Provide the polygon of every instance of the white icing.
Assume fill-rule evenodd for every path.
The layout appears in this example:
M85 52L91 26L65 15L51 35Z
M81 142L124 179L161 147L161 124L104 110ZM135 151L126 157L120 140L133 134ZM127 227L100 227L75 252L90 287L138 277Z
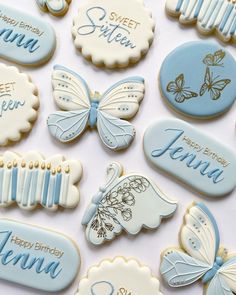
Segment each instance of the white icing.
M136 260L132 259L126 260L121 257L117 257L113 260L105 260L101 262L98 266L93 266L88 272L87 276L80 281L78 290L74 295L86 295L90 294L97 295L121 295L125 294L136 295L140 294L141 295L147 294L148 295L163 295L160 291L160 284L157 278L153 277L149 268L145 266L139 264Z
M104 65L109 68L129 66L127 65L131 62L136 62L147 52L154 37L154 22L149 11L143 5L142 1L132 0L116 0L112 1L108 0L88 0L85 4L80 7L78 14L74 21L72 32L74 39L75 46L81 51L83 56L88 59L91 59L95 65ZM123 28L117 28L111 36L112 42L108 42L107 37L98 37L101 33L100 28L96 28L94 32L90 34L87 34L88 30L92 31L91 28L86 27L86 35L84 30L80 27L87 25L91 25L92 21L98 26L111 24L114 25L119 25ZM122 37L120 34L128 40L128 38L134 47L122 45L120 41ZM93 17L91 22L88 17L87 11L92 8L92 13L89 12L90 17ZM119 33L119 41L114 41L114 37ZM94 7L98 7L102 9L94 9ZM107 15L103 18L103 12ZM102 17L102 20L97 20Z
M21 137L21 133L29 132L32 126L31 123L35 121L37 116L37 109L39 105L39 100L37 94L37 89L35 85L30 82L30 78L25 74L19 72L17 68L5 66L4 64L0 64L0 146L4 146L10 141L18 141Z

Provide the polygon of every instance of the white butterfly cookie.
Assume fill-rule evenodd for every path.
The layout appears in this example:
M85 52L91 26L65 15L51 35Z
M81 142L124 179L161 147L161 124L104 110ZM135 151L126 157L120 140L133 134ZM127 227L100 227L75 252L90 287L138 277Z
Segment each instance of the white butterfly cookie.
M182 246L182 249L177 249L171 248L165 251L162 256L162 260L160 268L161 274L170 287L183 287L191 284L200 279L206 286L204 295L233 295L236 291L236 256L229 256L224 248L219 249L220 241L219 231L215 220L211 213L205 205L201 203L197 203L192 205L185 216L185 222L180 232L180 242Z
M54 93L54 98L56 103L63 111L56 112L48 117L48 127L51 134L61 142L70 142L82 134L86 127L97 128L100 137L103 143L109 148L113 150L119 150L127 148L131 143L135 136L135 129L126 119L133 117L137 112L139 108L139 104L144 96L144 79L140 77L131 77L120 81L111 87L101 95L98 92L92 93L87 84L79 75L64 67L60 66L55 66L52 78Z
M69 5L71 2L71 0L36 0L36 2L41 10L45 12L49 11L49 12L55 16L60 16L64 15L68 11Z
M93 198L83 218L82 223L86 228L86 236L88 241L95 245L99 245L105 242L113 239L124 230L130 234L135 235L139 233L143 227L150 229L155 229L160 225L162 218L167 218L174 214L177 208L177 204L174 202L167 199L166 197L153 182L144 176L137 173L122 175L123 171L122 166L117 163L113 163L108 166L107 173L107 182L105 187L100 188L98 193Z

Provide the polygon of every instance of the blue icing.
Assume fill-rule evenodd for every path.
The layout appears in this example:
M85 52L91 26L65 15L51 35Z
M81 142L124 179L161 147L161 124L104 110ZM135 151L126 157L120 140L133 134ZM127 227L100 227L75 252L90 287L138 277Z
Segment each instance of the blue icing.
M232 55L223 48L217 44L213 43L198 41L200 42L189 42L177 48L167 56L162 65L160 72L160 84L162 93L168 102L174 109L190 116L202 118L216 116L228 110L232 105L236 98L236 62ZM217 58L217 53L221 51L221 57ZM208 55L208 62L205 60ZM213 66L210 61L214 61Z
M65 237L57 233L40 228L8 220L1 219L0 222L0 278L34 288L50 292L62 290L70 284L77 274L80 264L80 259L78 250L72 241Z
M56 39L54 31L50 25L40 20L22 12L6 6L0 4L0 57L25 65L36 65L45 62L54 52L56 43Z
M91 128L94 128L96 126L97 122L97 112L98 114L97 110L99 105L99 102L97 101L93 101L91 104L90 112L89 117L89 124Z
M211 197L223 196L231 192L236 186L236 176L234 171L236 164L236 154L230 149L188 124L183 121L175 119L167 119L158 121L150 126L146 131L144 137L144 151L146 156L153 164L179 179L193 188Z

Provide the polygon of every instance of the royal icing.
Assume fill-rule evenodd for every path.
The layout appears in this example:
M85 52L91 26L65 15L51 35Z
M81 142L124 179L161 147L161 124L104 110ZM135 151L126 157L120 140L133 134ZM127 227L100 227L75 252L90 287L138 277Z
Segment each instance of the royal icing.
M139 233L143 227L150 229L154 229L160 226L162 218L167 218L174 214L177 208L177 204L174 202L167 199L166 197L154 183L146 177L136 173L125 175L123 175L123 170L120 164L116 163L111 163L107 169L107 182L105 186L100 188L98 193L93 198L82 220L82 224L86 226L86 236L88 241L95 245L99 245L105 242L113 239L124 230L130 234L134 235Z
M163 62L160 72L160 85L163 96L174 109L187 115L199 118L205 118L217 116L228 110L236 100L236 62L233 56L224 48L215 43L206 42L190 42L180 46L170 53Z
M61 142L69 142L82 134L86 127L97 128L100 137L105 146L113 150L118 150L127 148L131 143L135 136L135 131L133 126L128 121L120 119L128 119L134 116L137 112L139 108L139 104L144 96L144 80L140 77L131 77L118 82L101 95L98 92L92 93L87 84L78 74L62 66L55 66L52 78L54 93L54 98L56 103L63 111L57 112L49 116L47 122L50 133Z
M79 270L81 261L80 258L79 250L74 242L67 237L56 232L36 226L5 219L0 219L0 278L15 283L49 292L54 292L62 290L71 284L75 278Z
M30 152L22 156L8 151L0 156L0 207L6 207L14 203L18 204L20 208L29 210L34 208L39 204L49 210L56 210L60 206L67 208L73 208L79 203L79 191L77 185L82 175L82 166L78 160L65 160L63 156L58 155L45 159L37 152Z
M147 159L157 167L162 169L190 186L200 192L211 197L217 197L225 195L231 192L236 186L236 177L235 173L236 161L236 154L230 149L211 137L203 133L182 120L174 119L164 119L152 124L146 131L144 137L144 151Z
M124 67L132 63L138 62L141 58L149 49L154 37L154 22L149 11L144 6L142 1L134 0L112 0L87 0L85 4L80 7L78 14L74 20L72 32L74 39L75 46L79 49L84 57L92 60L93 64L100 66L105 66L109 68Z
M236 41L236 9L235 0L166 0L166 9L168 13L174 16L179 16L179 21L184 24L196 22L199 30L201 32L204 34L208 34L216 31L218 36L225 42L227 42L231 40Z
M0 57L23 65L31 65L36 66L45 62L51 57L54 52L56 44L56 37L53 29L50 25L43 21L30 15L10 7L0 4Z
M32 83L29 77L25 74L19 72L17 68L13 67L9 67L2 64L0 64L0 133L0 146L6 145L11 141L16 141L20 140L22 134L30 131L32 127L32 123L36 120L37 116L37 111L39 104L39 100L36 86Z
M171 248L163 252L160 271L165 281L172 287L180 287L189 285L200 279L205 285L207 291L203 294L210 295L232 294L236 292L236 256L228 256L227 252L224 248L219 249L220 243L220 239L219 232L216 221L211 213L205 205L201 203L197 203L192 205L185 215L185 221L180 233L180 242L183 249Z
M139 262L133 259L126 259L122 257L116 257L112 260L103 260L99 265L91 267L88 272L87 276L80 281L78 290L74 295L89 295L87 294L96 295L141 295L145 294L152 295L163 295L160 291L160 284L157 278L153 276L150 269L146 266L141 265Z
M71 0L36 0L36 2L42 11L46 12L47 11L48 11L55 16L61 16L65 14L68 10Z

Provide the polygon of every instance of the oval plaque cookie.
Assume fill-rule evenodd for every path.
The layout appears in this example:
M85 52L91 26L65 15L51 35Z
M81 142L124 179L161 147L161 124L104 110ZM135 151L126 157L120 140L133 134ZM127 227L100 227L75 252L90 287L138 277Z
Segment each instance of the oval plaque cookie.
M202 119L217 116L227 111L232 106L236 99L236 61L232 55L224 48L215 43L205 42L190 42L180 46L170 53L163 62L160 72L160 87L165 100L176 110L186 115Z
M157 167L162 169L190 186L200 192L211 197L217 197L225 195L231 192L236 186L236 177L235 173L236 161L236 154L229 148L183 121L175 119L167 119L158 121L150 126L146 131L144 137L144 151L147 158Z
M49 292L55 292L63 289L70 285L75 278L80 268L80 256L79 251L74 242L65 236L56 232L31 225L5 219L0 219L0 278L6 280L26 286Z
M75 295L89 295L87 294L96 295L141 295L145 294L152 295L163 295L160 291L160 284L157 278L153 276L150 269L146 266L142 265L137 261L133 259L126 259L122 257L117 257L112 260L103 260L99 265L91 267L87 275L87 277L82 279L79 284L79 288Z
M36 66L46 62L51 57L54 52L56 44L56 37L53 28L48 24L46 22L32 16L16 9L0 4L0 57L20 64L30 66L28 65Z
M35 85L31 82L29 77L25 74L19 72L17 68L13 67L9 67L2 64L0 64L0 146L3 146L9 143L9 141L16 141L20 140L22 134L30 131L32 127L32 123L36 120L37 116L37 109L39 105L39 100L37 94L37 89Z
M93 64L100 66L105 66L109 68L121 67L125 67L132 63L138 62L144 54L146 54L154 38L154 22L149 11L143 6L143 1L137 0L88 0L80 8L78 14L74 20L72 32L75 45L86 59L92 60Z

